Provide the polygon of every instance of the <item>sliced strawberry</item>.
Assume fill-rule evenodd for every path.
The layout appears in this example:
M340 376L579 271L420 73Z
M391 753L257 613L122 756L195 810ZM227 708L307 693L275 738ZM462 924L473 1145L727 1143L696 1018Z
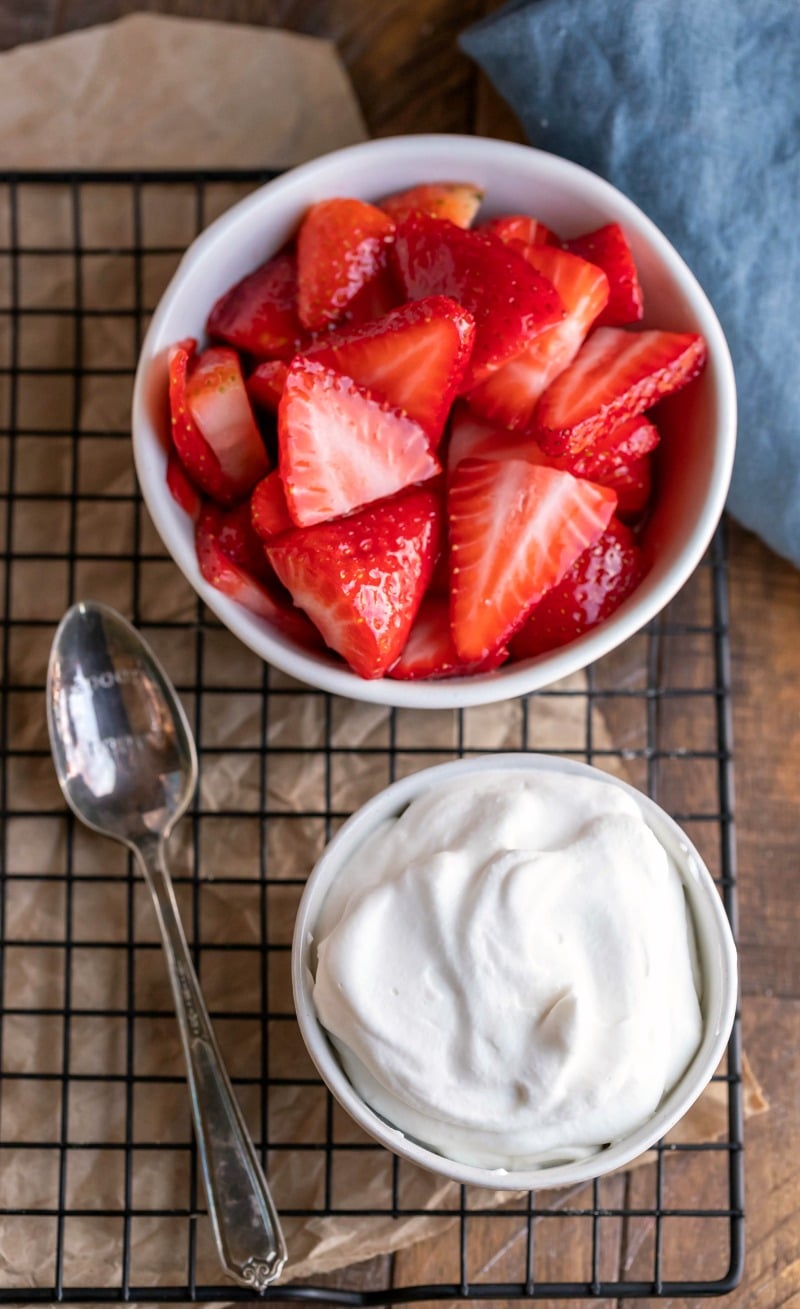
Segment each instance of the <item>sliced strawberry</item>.
M449 597L450 580L449 575L449 564L446 540L441 540L440 547L429 584L428 591L442 597Z
M475 337L475 319L451 298L436 296L408 303L374 322L346 332L338 332L309 349L306 356L346 375L390 404L401 409L424 428L433 445L441 436L450 407L466 370Z
M465 231L446 221L416 214L399 224L392 253L398 273L408 298L417 300L434 295L450 296L473 315L477 326L472 356L461 389L466 392L523 348L532 336L563 317L563 306L555 289L518 253L494 238L475 231Z
M426 488L417 488L342 519L286 533L266 548L268 557L297 604L310 616L328 645L342 655L357 674L366 678L381 677L395 661L403 649L432 572L438 544L440 505L438 495Z
M598 318L598 325L619 326L639 321L643 315L643 295L632 253L623 229L618 223L611 223L591 232L565 242L565 248L596 265L604 271L609 281L610 293L607 304Z
M533 245L524 248L525 259L554 286L565 307L566 313L563 319L539 332L522 351L490 376L469 394L469 403L479 413L517 431L529 427L537 401L549 385L575 357L588 331L608 299L608 282L604 273L587 261L553 246Z
M447 450L447 465L448 477L452 477L453 472L460 462L471 457L491 459L504 458L519 458L542 464L548 464L552 462L541 450L535 441L525 434L510 431L474 414L465 403L460 402L454 407Z
M201 574L209 584L267 620L283 634L307 649L320 648L319 635L303 613L294 607L286 591L273 577L271 581L257 579L228 555L220 540L220 511L217 506L207 505L202 510L195 529L195 546Z
M279 403L288 372L288 364L282 360L270 360L259 364L247 379L246 388L250 401L255 407L273 414L277 413Z
M382 317L400 306L406 300L392 269L387 263L377 274L368 281L349 303L347 308L337 321L343 331L359 327Z
M399 410L382 403L355 382L313 360L297 357L291 366L279 408L279 465L290 514L298 526L308 526L349 512L372 501L389 496L408 485L428 479L442 470L421 427Z
M278 470L273 470L270 474L256 485L252 493L250 504L250 513L253 528L261 540L265 542L271 540L282 532L296 527L289 514L282 482Z
M207 526L212 525L215 538L220 548L228 558L257 580L266 581L273 575L265 554L263 544L252 525L249 503L245 502L226 510L215 508L206 517Z
M227 291L214 305L207 322L207 332L212 339L221 340L259 359L270 358L290 359L308 340L297 314L297 262L292 254L282 253L269 260Z
M301 323L308 329L322 328L338 319L359 291L386 266L388 245L394 232L394 222L378 208L359 200L338 198L318 202L309 209L300 228L297 239L298 277L298 312Z
M520 242L525 245L549 245L558 246L562 243L552 230L543 223L532 217L523 215L503 215L481 224L477 230L485 232L496 237L505 243Z
M632 418L624 420L594 442L582 453L574 457L555 461L556 466L563 466L577 476L604 483L615 469L629 466L654 450L660 441L659 432L653 423L641 414Z
M216 456L222 473L233 490L235 499L243 497L259 479L269 471L270 462L250 405L238 356L234 350L224 347L212 347L195 356L190 363L186 386L186 403L193 422Z
M169 401L171 421L171 435L174 448L191 481L207 495L221 504L230 504L238 498L237 486L224 472L217 456L194 422L187 400L187 381L190 364L194 357L196 342L191 338L173 345L168 353L169 387Z
M617 494L617 516L626 522L636 522L643 514L649 503L652 491L652 461L650 455L645 455L626 465L617 466L606 472L596 479L598 483L606 486Z
M642 553L631 531L616 518L612 518L602 536L581 554L564 576L541 599L522 628L512 639L511 649L514 659L528 658L567 644L608 618L638 585L644 573Z
M453 407L447 451L447 465L448 475L464 458L473 457L501 459L511 457L546 465L598 483L607 482L616 469L627 469L658 445L660 436L653 423L641 415L622 422L578 456L557 458L547 455L529 434L511 431L476 414L462 401Z
M483 660L507 642L545 592L561 578L578 556L602 534L614 511L616 496L610 491L557 470L518 459L494 460L468 458L458 465L448 490L448 517L450 530L451 614L453 637L459 656L466 661Z
M168 455L166 474L166 482L174 500L193 521L197 521L203 502L202 496L189 477L175 451L171 450Z
M479 208L484 196L483 190L472 183L433 183L419 185L392 195L380 202L380 208L397 223L412 214L420 212L436 218L445 219L462 228L469 228Z
M399 658L388 671L388 676L397 680L433 679L466 675L479 672L488 672L500 666L509 657L507 648L501 647L484 661L466 662L460 658L454 644L450 628L448 596L428 593L424 597L405 646Z
M701 335L653 330L634 332L619 328L601 327L592 333L574 360L548 388L540 400L534 416L532 431L545 451L556 456L578 453L624 419L643 412L664 396L678 390L700 373L708 355Z

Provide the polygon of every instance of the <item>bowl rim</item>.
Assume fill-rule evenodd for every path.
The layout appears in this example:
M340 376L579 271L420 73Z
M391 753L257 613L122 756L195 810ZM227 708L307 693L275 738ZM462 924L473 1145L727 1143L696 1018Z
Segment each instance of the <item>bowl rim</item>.
M453 134L420 134L376 139L340 149L303 164L266 183L215 219L188 247L155 310L140 350L133 392L132 419L134 462L144 500L158 533L176 564L204 603L245 646L283 672L311 686L357 700L404 708L456 708L494 703L539 689L585 668L638 632L667 605L698 565L721 517L732 472L736 438L736 391L732 362L722 328L710 301L689 267L657 226L637 205L605 179L576 163L534 147L487 138ZM386 160L414 162L421 171L426 166L439 160L446 171L486 162L522 172L535 171L539 180L590 185L593 200L646 241L681 290L705 338L709 355L706 377L713 388L717 414L717 436L708 497L677 558L651 590L634 594L606 621L570 644L535 658L501 666L493 672L431 681L402 681L389 678L364 679L329 656L304 651L233 600L215 589L201 576L194 551L165 483L166 452L147 410L149 373L170 342L161 339L170 310L185 292L197 264L213 256L215 249L265 204L294 196L310 204L309 184L335 180L342 169L353 163Z
M715 1072L729 1040L738 1002L737 950L725 908L704 861L684 831L657 803L632 785L583 761L540 753L513 752L455 760L418 771L384 788L351 815L330 841L309 875L298 907L291 949L291 976L296 1015L305 1046L319 1074L337 1101L361 1128L389 1150L419 1166L460 1183L502 1190L538 1190L584 1183L625 1167L658 1142L694 1104ZM703 1037L692 1062L650 1119L612 1145L585 1159L549 1167L504 1170L471 1165L448 1158L404 1135L370 1108L350 1083L316 1014L311 994L312 976L307 961L315 921L329 887L343 863L381 822L403 811L412 800L435 785L466 773L512 770L556 771L616 784L638 803L647 821L678 867L692 915L699 955L709 970L703 979Z

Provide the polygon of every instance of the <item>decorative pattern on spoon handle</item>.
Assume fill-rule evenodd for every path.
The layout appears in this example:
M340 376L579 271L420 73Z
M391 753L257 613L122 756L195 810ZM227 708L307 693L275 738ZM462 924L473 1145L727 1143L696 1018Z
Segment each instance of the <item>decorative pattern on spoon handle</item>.
M261 1292L278 1277L288 1257L278 1217L259 1160L228 1078L204 1003L182 927L164 855L164 842L155 840L136 847L144 875L152 892L164 943L184 1051L198 1147L210 1213L220 1255L228 1272L240 1283Z

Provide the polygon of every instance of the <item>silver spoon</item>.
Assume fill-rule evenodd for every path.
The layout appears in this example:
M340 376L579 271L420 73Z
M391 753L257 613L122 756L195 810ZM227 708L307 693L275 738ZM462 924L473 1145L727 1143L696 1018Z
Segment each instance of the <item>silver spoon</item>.
M162 937L185 1057L197 1142L212 1223L222 1264L237 1282L260 1292L278 1277L287 1259L286 1247L268 1185L223 1064L191 960L165 858L166 840L191 801L197 783L197 755L186 716L169 680L144 639L115 610L96 602L75 604L62 619L53 641L47 677L47 711L51 745L59 784L70 807L87 826L130 847L152 893Z

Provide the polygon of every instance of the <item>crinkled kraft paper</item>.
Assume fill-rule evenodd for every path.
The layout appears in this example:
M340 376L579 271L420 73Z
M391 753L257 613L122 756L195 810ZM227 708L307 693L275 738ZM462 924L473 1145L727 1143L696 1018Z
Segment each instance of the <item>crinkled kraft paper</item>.
M286 168L364 138L364 124L347 75L332 43L288 32L135 13L116 22L19 48L0 57L0 168L202 168L251 167Z

